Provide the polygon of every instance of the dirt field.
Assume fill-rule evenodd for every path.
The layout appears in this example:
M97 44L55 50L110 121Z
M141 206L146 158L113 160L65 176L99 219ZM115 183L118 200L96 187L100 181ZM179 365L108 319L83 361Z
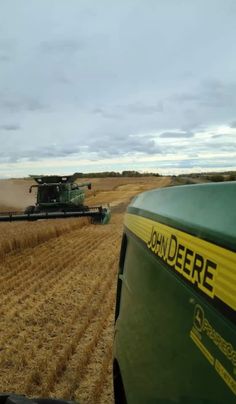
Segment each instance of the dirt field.
M89 192L87 201L91 206L102 202L109 203L114 210L110 224L103 226L90 224L87 219L74 219L50 221L43 221L35 223L0 223L0 280L1 292L0 320L1 324L0 343L0 391L8 391L26 394L30 396L42 396L61 397L86 403L113 403L111 366L115 293L120 242L122 233L123 211L131 197L144 190L168 185L170 178L124 178L120 179L97 179L93 181L94 189ZM1 208L7 209L11 207L18 209L22 207L22 198L17 204L17 199L5 196ZM30 182L11 182L11 188L20 189L21 199ZM0 195L7 186L0 183Z

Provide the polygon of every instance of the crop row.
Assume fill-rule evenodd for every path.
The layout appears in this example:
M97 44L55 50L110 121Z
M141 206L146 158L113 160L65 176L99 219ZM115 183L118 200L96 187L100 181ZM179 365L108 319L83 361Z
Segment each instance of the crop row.
M16 223L0 223L0 257L3 257L7 254L27 248L36 246L51 239L59 236L77 228L80 228L88 224L88 218L80 218L78 219L62 219L54 220L49 222L45 221L40 221L36 223L26 222Z
M44 396L73 398L83 403L98 402L102 401L111 403L111 362L113 318L117 268L121 231L121 218L116 215L108 226L83 225L80 229L78 226L35 246L15 250L5 256L0 265L0 286L3 291L0 322L1 329L0 344L0 390L16 392L33 396Z

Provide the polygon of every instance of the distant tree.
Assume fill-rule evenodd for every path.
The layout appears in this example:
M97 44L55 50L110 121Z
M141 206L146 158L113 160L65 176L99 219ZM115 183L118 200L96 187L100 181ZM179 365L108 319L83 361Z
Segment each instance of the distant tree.
M158 177L161 176L160 174L156 173L149 172L141 173L137 171L133 170L125 170L120 173L121 172L110 171L100 172L80 173L78 173L80 178L96 178L115 177L139 177L154 176Z
M230 174L227 179L229 181L235 181L236 179L236 174Z
M209 179L213 182L224 182L224 176L219 174L214 174L216 175L209 176Z
M139 177L143 175L137 171L130 170L132 171L122 171L122 176L129 177Z

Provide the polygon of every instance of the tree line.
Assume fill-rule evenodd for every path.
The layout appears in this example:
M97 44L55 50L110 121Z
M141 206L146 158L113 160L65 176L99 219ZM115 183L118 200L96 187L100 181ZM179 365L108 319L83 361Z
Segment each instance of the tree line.
M155 173L150 172L146 173L141 173L137 171L131 170L126 170L121 172L112 171L98 172L82 173L78 173L80 179L81 178L95 178L114 177L139 177L154 176L158 177L162 175Z

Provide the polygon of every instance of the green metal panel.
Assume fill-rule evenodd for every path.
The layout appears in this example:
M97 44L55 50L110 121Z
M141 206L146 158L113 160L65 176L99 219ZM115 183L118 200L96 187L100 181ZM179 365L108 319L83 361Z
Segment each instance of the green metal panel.
M60 186L60 191L61 189L60 196L60 202L63 203L67 204L69 202L70 198L70 193L69 188L70 190L70 185L66 184L64 184Z
M83 205L85 198L85 194L84 190L78 189L74 189L76 190L71 190L70 192L69 199L70 197L69 202L76 206Z
M235 207L236 195L236 182L229 182L225 183L215 183L164 188L146 192L134 198L128 209L128 211L158 220L174 227L182 229L187 232L195 234L202 238L208 239L232 249L236 251L236 211Z
M128 404L156 403L161 404L211 403L215 404L236 403L236 338L235 311L218 299L217 304L213 304L214 299L204 294L194 285L186 281L164 261L150 250L145 242L132 231L125 227L127 243L123 243L120 268L118 293L117 318L115 329L114 356L119 365ZM236 184L215 184L172 188L153 191L142 194L135 199L128 209L129 213L138 217L149 218L195 236L232 250L236 250L236 216L233 208L236 194ZM235 280L236 263L231 269ZM235 289L235 284L227 286Z
M42 184L44 183L48 184L53 183L74 183L80 176L80 174L79 173L75 173L72 175L66 175L62 176L56 175L30 175L30 177L34 179L38 184Z
M42 207L51 207L53 208L58 207L62 204L76 206L80 206L84 204L85 196L85 191L81 188L71 189L71 183L66 183L64 184L55 185L49 186L42 186L38 188L37 199L37 203ZM53 202L47 202L49 192L55 195L55 202L53 197ZM54 191L57 190L59 191Z

